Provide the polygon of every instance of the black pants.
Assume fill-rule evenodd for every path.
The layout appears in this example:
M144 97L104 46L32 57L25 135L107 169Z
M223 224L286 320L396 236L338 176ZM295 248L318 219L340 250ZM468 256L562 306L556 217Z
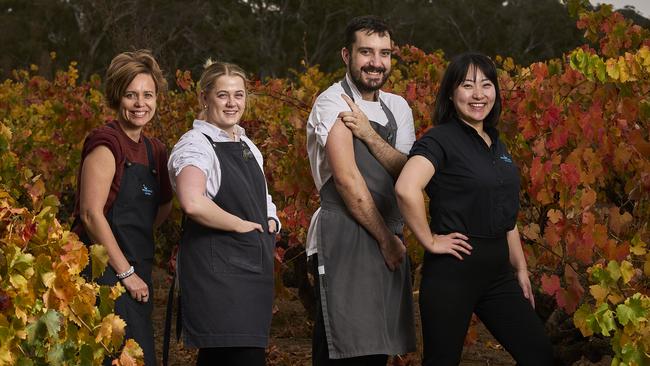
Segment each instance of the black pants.
M465 336L473 313L477 315L492 334L505 348L521 366L553 366L552 348L546 335L541 321L524 295L509 265L508 248L506 239L485 239L469 238L474 251L462 261L450 255L425 254L420 291L420 307L424 348L423 365L459 365Z
M199 349L196 365L199 366L238 366L242 365L251 366L265 366L265 349L256 347L220 347L218 348L203 348Z
M323 315L322 311L319 281L317 269L318 265L317 255L313 255L308 259L311 262L310 269L315 281L316 311L316 318L313 331L312 344L312 366L385 366L388 359L388 355L371 355L341 359L330 359L329 355Z

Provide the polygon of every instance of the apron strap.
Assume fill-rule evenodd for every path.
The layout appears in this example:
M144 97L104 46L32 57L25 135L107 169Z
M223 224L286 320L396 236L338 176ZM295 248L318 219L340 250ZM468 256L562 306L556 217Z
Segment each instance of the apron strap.
M396 144L396 139L397 125L396 120L392 112L383 101L382 99L378 97L378 101L387 118L388 122L385 127L388 131L387 138L387 142L394 148ZM345 76L341 83L341 85L347 95L355 102L355 100L350 86Z
M147 156L149 164L149 168L152 174L156 176L157 172L153 155L153 150L152 145L150 141L147 137L143 135L143 140L144 140L147 153Z

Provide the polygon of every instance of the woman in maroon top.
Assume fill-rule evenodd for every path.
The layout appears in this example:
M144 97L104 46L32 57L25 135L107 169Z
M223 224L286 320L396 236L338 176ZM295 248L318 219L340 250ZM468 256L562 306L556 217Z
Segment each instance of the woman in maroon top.
M101 243L108 251L109 265L101 277L96 280L98 284L113 285L120 281L127 291L115 301L115 313L127 322L126 338L134 338L143 349L146 365L156 365L151 317L152 307L152 291L151 276L154 252L153 229L163 221L170 212L172 194L166 166L166 149L160 141L145 137L142 130L155 116L157 104L157 94L167 87L159 66L149 51L142 51L120 53L112 60L106 75L106 96L109 106L117 112L117 119L92 131L84 142L78 185L76 212L82 224L74 228L85 243Z

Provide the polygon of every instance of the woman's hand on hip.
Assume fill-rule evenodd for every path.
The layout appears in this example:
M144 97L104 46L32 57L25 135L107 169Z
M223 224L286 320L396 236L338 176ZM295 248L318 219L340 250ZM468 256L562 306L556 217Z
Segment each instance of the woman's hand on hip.
M444 235L433 235L433 240L429 246L425 246L427 250L435 254L447 254L452 255L460 260L464 260L461 254L471 255L472 246L466 241L470 238L460 233L451 233Z
M521 270L516 270L516 277L520 286L522 289L524 297L530 302L532 307L535 308L535 302L531 284L529 278L527 269L523 269Z
M246 233L255 230L262 232L264 231L262 226L261 224L241 219L239 223L236 226L234 231L238 233Z
M122 283L132 297L137 301L143 302L145 303L149 301L149 289L146 283L135 273L134 273L128 277L121 280Z

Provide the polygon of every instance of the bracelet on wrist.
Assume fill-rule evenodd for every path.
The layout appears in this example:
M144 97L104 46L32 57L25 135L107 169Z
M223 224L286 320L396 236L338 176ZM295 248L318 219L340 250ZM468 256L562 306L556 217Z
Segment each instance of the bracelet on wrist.
M116 277L120 280L124 279L130 276L134 273L134 267L132 266L130 266L128 270L122 273L120 273L116 274Z

